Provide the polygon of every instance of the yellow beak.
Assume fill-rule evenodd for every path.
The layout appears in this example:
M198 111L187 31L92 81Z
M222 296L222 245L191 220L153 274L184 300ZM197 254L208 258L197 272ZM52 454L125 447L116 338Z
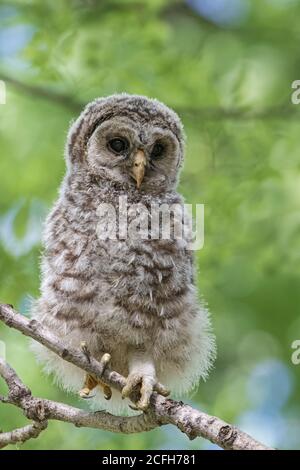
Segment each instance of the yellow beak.
M133 176L136 181L137 185L137 189L139 189L143 180L145 173L146 162L146 158L144 153L142 150L138 150L138 151L135 156L133 162L132 172Z

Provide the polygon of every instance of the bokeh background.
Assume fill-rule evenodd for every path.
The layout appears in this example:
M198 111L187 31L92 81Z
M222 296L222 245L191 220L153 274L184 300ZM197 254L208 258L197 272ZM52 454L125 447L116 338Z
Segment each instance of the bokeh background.
M300 367L291 363L291 342L300 338L300 237L300 162L299 158L300 108L291 103L291 83L300 77L300 2L296 0L192 0L185 1L145 0L63 0L56 2L49 0L0 0L0 76L6 85L6 104L0 107L0 300L13 305L27 316L30 298L38 295L41 224L55 197L64 172L63 147L70 121L77 116L83 105L95 97L123 91L143 94L160 99L175 109L183 119L188 140L186 163L179 187L188 203L205 203L205 246L196 254L199 271L199 289L211 309L218 346L218 359L210 377L188 401L196 407L236 424L267 444L283 448L300 448ZM66 424L52 422L40 437L21 446L25 449L209 449L215 446L199 438L190 443L178 430L171 427L131 436L117 435L96 430L78 429ZM0 324L0 338L6 345L7 359L36 395L81 406L85 404L57 389L36 363L25 338ZM8 430L27 422L19 411L7 405L0 405L0 428ZM0 392L6 390L1 382Z

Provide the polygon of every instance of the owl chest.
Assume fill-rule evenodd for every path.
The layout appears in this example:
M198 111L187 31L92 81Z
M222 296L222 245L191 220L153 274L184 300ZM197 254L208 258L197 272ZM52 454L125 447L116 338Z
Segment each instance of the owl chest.
M97 218L90 212L83 225L81 220L75 219L59 224L59 233L52 237L47 252L47 263L51 270L55 272L53 286L56 292L70 300L82 303L104 303L109 302L122 309L128 314L134 314L138 312L143 315L160 317L173 315L174 309L171 305L186 289L190 282L191 274L184 252L175 244L165 240L118 240L114 239L100 240L95 229Z
M174 315L174 310L171 305L185 289L188 284L190 274L183 256L174 251L168 252L155 244L146 242L142 245L134 244L109 243L106 247L106 262L102 263L100 267L101 275L109 285L109 289L115 305L121 308L132 316L141 315L160 318Z

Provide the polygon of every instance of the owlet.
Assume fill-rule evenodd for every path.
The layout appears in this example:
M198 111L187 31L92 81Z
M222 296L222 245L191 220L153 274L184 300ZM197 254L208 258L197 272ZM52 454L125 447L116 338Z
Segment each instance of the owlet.
M206 377L215 355L215 344L211 329L208 311L197 298L189 231L182 230L183 236L179 237L174 233L187 219L180 215L184 200L175 190L183 159L184 147L183 126L175 112L156 100L134 95L119 94L98 99L88 105L70 129L65 152L67 170L59 191L59 196L46 221L43 240L41 296L33 305L33 316L62 339L64 343L78 348L84 342L92 355L99 360L105 352L111 355L111 368L127 378L122 394L123 398L129 396L133 389L139 390L140 398L136 406L142 410L147 409L152 391L166 396L169 389L177 396L190 391L200 379ZM66 390L79 392L82 397L93 397L89 402L115 412L123 413L129 406L117 391L111 392L110 388L36 343L34 347L38 358ZM167 218L158 213L162 206L173 209Z

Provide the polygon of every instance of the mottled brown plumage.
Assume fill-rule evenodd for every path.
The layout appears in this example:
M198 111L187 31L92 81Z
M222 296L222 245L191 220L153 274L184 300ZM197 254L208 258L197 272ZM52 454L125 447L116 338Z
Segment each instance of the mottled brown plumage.
M84 341L93 355L99 359L103 353L111 354L111 367L129 378L125 396L133 386L140 385L142 390L140 408L146 409L152 388L164 393L157 381L170 388L173 393L181 394L190 390L208 371L214 356L214 343L207 311L198 300L193 280L194 274L192 255L187 240L165 239L147 240L136 238L100 240L98 231L99 217L97 209L101 203L109 203L118 210L120 196L126 196L128 206L141 203L150 210L152 203L182 204L182 198L176 191L177 178L182 163L184 142L181 122L176 114L161 103L144 97L121 94L97 100L88 105L76 122L71 127L66 148L67 173L61 187L59 197L47 219L45 227L42 266L41 297L34 303L33 315L62 337L66 343L77 347ZM77 391L82 387L85 373L61 360L43 347L35 345L37 356L45 365L46 372L52 372L60 384L68 390ZM138 151L144 155L145 165L141 178L141 187L137 190L136 175L131 171ZM114 391L111 402L105 402L105 408L122 412L127 406ZM126 142L127 150L117 154L110 146L111 140L120 137ZM88 401L103 407L102 391L97 389L95 399ZM154 145L158 142L163 147L163 155L155 159ZM116 141L113 145L118 148L123 145ZM155 146L157 154L162 149Z

